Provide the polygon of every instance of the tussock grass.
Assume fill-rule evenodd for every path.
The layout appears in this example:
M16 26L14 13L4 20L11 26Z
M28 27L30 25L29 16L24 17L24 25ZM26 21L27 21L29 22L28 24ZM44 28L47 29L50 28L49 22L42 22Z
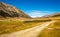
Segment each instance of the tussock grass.
M34 21L27 20L29 21L26 20L22 21L18 19L4 19L2 20L1 18L0 23L0 36L2 34L9 33L22 30L36 26L42 24L43 22L36 21L32 20Z
M60 20L58 21L57 21L51 24L42 31L38 36L39 37L60 37Z

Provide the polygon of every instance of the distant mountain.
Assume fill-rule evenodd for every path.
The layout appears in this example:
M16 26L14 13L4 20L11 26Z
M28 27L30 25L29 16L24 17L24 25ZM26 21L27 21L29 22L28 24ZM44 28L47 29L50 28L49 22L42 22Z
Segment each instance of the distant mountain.
M18 17L27 18L31 18L31 17L23 12L24 11L19 10L15 7L11 5L3 3L4 2L0 2L0 17Z
M60 12L58 12L56 13L48 15L45 15L41 17L36 17L37 19L40 18L45 18L56 17L60 17Z
M60 17L60 12L55 13L50 15L46 15L42 17Z

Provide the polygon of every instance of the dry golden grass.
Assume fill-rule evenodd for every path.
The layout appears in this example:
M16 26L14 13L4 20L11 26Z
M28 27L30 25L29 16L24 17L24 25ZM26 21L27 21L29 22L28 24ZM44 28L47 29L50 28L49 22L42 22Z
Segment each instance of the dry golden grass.
M54 19L52 18L53 19L49 18L37 19L32 19L20 18L3 18L1 19L0 17L0 34L10 33L13 32L25 29L33 27L41 24L47 21L50 21ZM51 26L50 24L49 28L50 26L53 27L53 25ZM43 37L45 34L46 33L44 33ZM55 28L55 23L54 26ZM43 31L45 32L46 30ZM55 18L54 20L56 20ZM60 20L59 18L58 20ZM58 23L57 22L57 24L58 24ZM60 24L60 23L59 22L59 24ZM48 28L47 27L47 29L48 29ZM42 33L41 34L42 36ZM40 37L40 36L39 35L39 37Z
M13 18L9 19L3 19L5 18L1 19L0 20L0 34L10 33L13 32L25 29L29 28L42 24L43 22L36 21L32 20L33 21L29 20L25 19L26 20L22 19L24 20L18 19L15 18L14 20Z
M60 37L60 19L59 21L55 20L56 22L51 24L42 31L38 37Z

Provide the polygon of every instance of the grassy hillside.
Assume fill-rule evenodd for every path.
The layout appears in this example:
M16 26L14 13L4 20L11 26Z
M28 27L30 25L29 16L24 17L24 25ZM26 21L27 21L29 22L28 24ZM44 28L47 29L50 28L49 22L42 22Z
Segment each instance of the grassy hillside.
M38 37L60 37L60 19L59 21L55 21L57 22L51 24L42 31Z
M29 21L31 20L27 21L28 20L22 21L22 19L18 19L14 18L16 19L0 19L0 34L10 33L13 32L25 29L29 28L42 24L44 22L34 21L35 20Z

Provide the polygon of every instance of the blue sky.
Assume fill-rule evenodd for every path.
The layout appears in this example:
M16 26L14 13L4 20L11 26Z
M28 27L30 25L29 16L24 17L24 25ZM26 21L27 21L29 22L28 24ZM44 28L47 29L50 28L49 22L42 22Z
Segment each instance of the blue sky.
M0 2L4 2L8 4L10 4L17 7L17 8L21 10L32 17L40 17L45 15L52 14L58 12L60 12L60 0L0 0Z

